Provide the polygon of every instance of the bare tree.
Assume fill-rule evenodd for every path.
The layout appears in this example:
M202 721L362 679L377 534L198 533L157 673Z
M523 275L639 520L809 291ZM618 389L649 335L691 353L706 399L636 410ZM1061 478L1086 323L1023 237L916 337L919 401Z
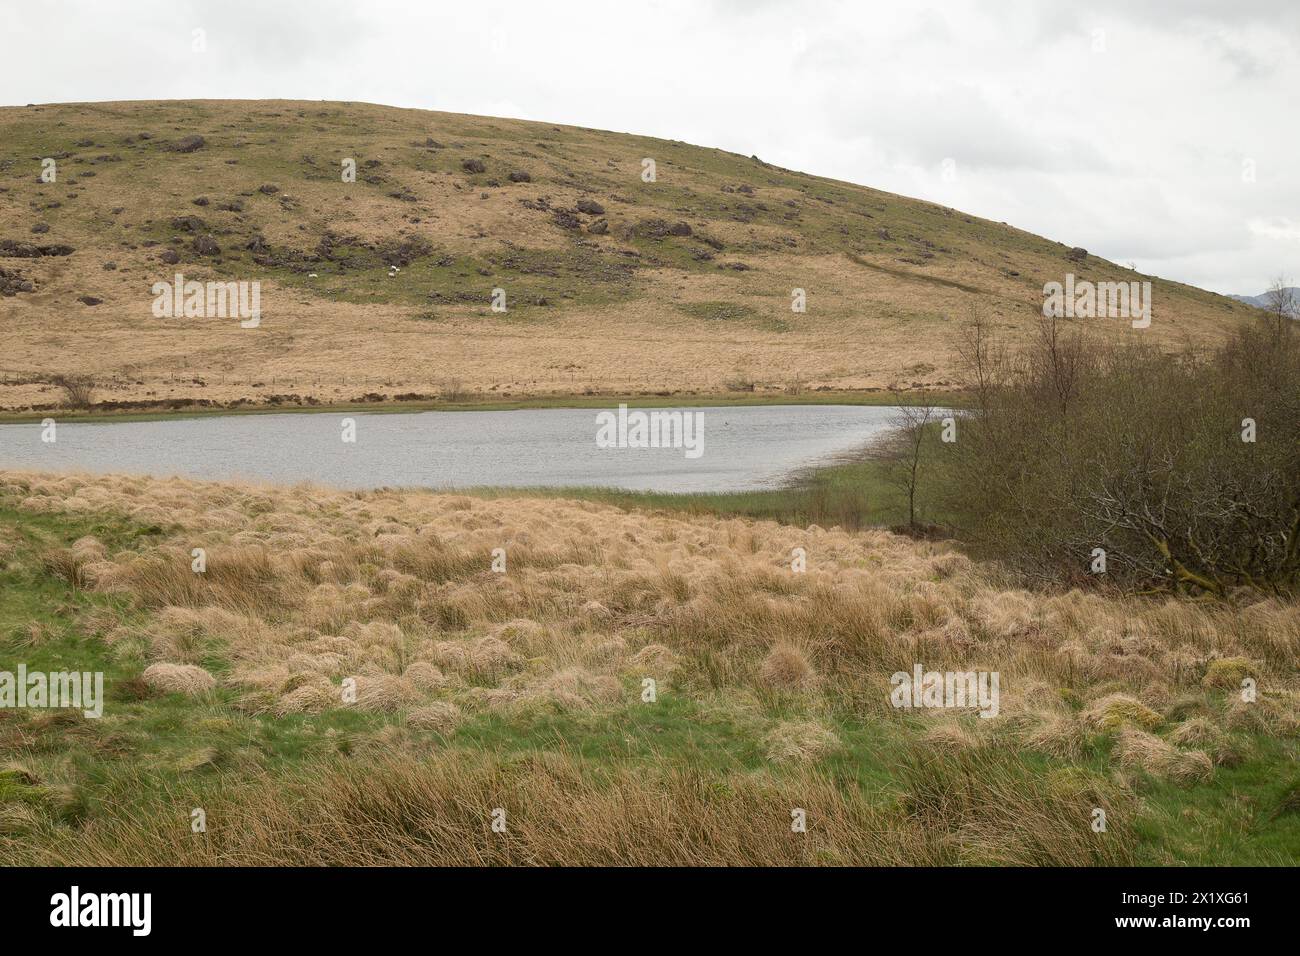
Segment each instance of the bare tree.
M1264 307L1279 326L1300 317L1300 301L1296 294L1296 289L1288 285L1288 280L1284 277L1279 276L1273 282L1269 289L1265 294L1265 303Z
M908 527L913 530L917 528L916 513L917 497L923 471L923 449L928 427L937 419L938 409L931 394L923 391L919 401L914 404L901 406L891 423L896 428L893 453L895 482L905 491L908 505Z
M994 341L990 326L983 312L977 306L971 305L967 324L963 327L957 346L957 357L966 379L967 388L974 393L979 409L987 412L994 390L1005 381L1007 365L1005 350Z
M1053 403L1058 407L1062 420L1066 417L1077 394L1087 365L1088 355L1083 336L1078 330L1064 332L1057 318L1042 318L1038 330L1039 338L1038 347L1032 354L1033 359L1039 366L1039 379L1046 385Z

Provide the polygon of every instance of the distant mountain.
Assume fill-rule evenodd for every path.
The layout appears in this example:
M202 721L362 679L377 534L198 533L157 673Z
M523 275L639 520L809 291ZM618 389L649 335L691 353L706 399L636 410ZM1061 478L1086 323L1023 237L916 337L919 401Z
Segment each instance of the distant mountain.
M1228 297L1237 301L1260 308L1264 308L1268 307L1269 297L1269 293L1267 292L1254 296L1229 294ZM1296 302L1300 302L1300 287L1287 287L1284 291L1290 292Z

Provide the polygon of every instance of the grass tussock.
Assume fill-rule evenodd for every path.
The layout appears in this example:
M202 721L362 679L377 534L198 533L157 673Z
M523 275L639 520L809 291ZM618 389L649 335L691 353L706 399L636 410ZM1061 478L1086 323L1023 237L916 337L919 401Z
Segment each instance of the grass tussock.
M212 689L216 682L214 677L202 668L194 665L165 662L150 664L143 673L142 678L151 689L163 693L178 693L188 695L196 695Z

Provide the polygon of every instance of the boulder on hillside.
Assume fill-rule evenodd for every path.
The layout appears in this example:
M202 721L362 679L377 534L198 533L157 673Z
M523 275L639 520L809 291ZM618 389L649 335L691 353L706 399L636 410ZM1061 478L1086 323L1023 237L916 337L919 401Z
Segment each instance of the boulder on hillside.
M19 258L36 258L48 256L66 256L71 254L75 251L73 247L65 244L37 245L3 238L0 242L0 256Z
M576 230L581 228L581 222L572 210L564 208L560 208L553 211L553 220L555 224L563 228L571 230Z
M34 291L34 285L17 271L0 268L0 296L11 297L21 292L25 293Z
M208 256L215 256L221 253L221 248L214 238L210 235L201 235L195 237L191 244L191 248L197 255Z
M669 235L670 226L665 220L657 218L648 218L639 221L632 225L628 231L633 235L642 238L661 239Z

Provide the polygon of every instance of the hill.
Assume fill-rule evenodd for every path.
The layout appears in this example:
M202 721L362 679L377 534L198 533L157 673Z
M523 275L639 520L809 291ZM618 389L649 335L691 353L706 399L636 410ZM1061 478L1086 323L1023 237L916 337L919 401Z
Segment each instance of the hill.
M1149 279L1084 251L934 204L774 167L759 159L665 140L548 124L346 103L266 101L176 101L29 106L0 109L0 313L7 343L0 373L0 408L51 408L65 400L59 377L93 381L93 401L110 408L135 403L290 404L405 397L726 393L942 388L951 381L957 326L976 305L1011 343L1028 335L1042 306L1044 283L1072 274L1096 281ZM1158 342L1213 341L1251 309L1187 285L1154 279L1152 327L1133 331L1125 320L1087 320L1115 335L1145 335ZM153 285L184 279L260 282L261 325L252 330L226 318L157 318ZM807 312L790 309L795 288L806 290ZM507 311L492 311L493 289L505 290ZM42 182L43 159L54 159L56 179ZM343 182L343 160L355 161L356 182ZM644 159L655 161L655 181L643 181Z

